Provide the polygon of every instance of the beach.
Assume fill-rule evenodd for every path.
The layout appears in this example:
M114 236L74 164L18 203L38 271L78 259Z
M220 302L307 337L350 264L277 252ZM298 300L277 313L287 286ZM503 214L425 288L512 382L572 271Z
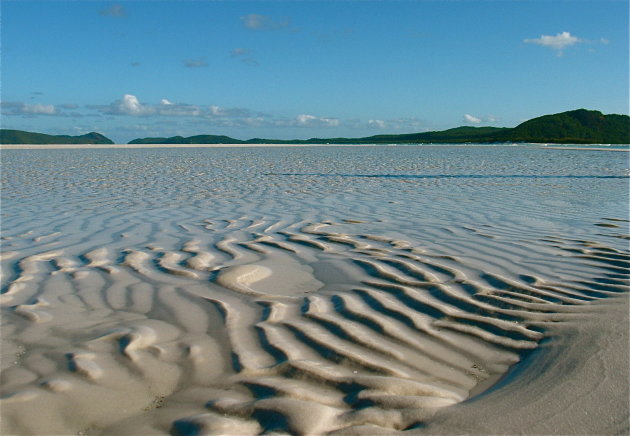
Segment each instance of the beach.
M1 434L217 435L294 434L628 434L628 286L629 282L628 155L604 148L579 149L527 146L127 146L98 146L2 146L2 304L0 404Z

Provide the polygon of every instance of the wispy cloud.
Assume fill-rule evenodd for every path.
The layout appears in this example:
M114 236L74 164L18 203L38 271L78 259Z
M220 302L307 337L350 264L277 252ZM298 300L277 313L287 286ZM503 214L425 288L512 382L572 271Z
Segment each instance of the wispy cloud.
M161 98L158 104L143 103L133 94L125 94L119 99L107 105L91 105L86 108L95 110L98 114L135 117L161 117L163 123L170 117L187 117L193 119L202 119L208 122L213 122L218 125L246 125L249 119L259 119L270 125L273 123L272 118L266 114L256 113L244 108L226 108L215 105L205 106L182 103L176 103L166 98Z
M22 102L1 102L0 106L3 115L12 116L24 116L47 115L62 115L55 106L50 104L43 104L39 103L33 104L29 104Z
M209 115L215 117L221 117L244 118L253 117L252 111L248 109L242 108L226 108L215 105L211 105L209 108Z
M375 127L380 129L384 129L387 125L387 123L383 120L375 119L371 119L368 121L368 125L371 127Z
M495 122L500 121L500 117L499 117L492 115L476 116L469 114L464 114L463 119L464 122L472 124L490 123L494 123Z
M141 116L151 116L155 115L164 116L188 116L195 117L202 114L202 109L196 105L182 104L175 104L166 99L161 99L159 104L142 104L137 97L131 94L126 94L121 98L108 105L93 105L88 108L94 109L103 114L114 115Z
M196 68L207 67L208 65L207 61L203 58L194 58L192 59L187 59L182 62L184 62L184 66L188 68Z
M251 13L244 16L240 17L242 23L245 28L252 30L261 30L265 31L285 29L289 28L291 23L289 19L285 19L277 20L269 16L265 15Z
M393 132L418 132L427 130L427 121L414 117L400 117L402 118L384 119L369 119L366 121L358 119L343 121L342 124L352 128L361 130L370 129L386 130Z
M296 117L296 121L298 126L321 127L335 127L340 125L340 121L336 118L322 117L306 114L301 114Z
M535 44L543 46L548 47L556 51L557 56L562 56L564 48L583 42L585 41L565 31L554 36L546 35L542 35L538 38L532 39L524 39L525 43Z
M243 56L252 54L252 50L247 48L236 48L231 51L231 55L235 57Z
M246 48L234 48L230 53L232 58L237 59L249 65L258 66L259 64L258 60L255 58L253 50Z
M109 8L99 11L99 15L103 16L116 17L122 17L126 16L126 12L123 6L119 4L114 4Z
M463 116L465 122L474 124L478 124L482 122L482 119L479 118L469 114L464 114L464 118Z

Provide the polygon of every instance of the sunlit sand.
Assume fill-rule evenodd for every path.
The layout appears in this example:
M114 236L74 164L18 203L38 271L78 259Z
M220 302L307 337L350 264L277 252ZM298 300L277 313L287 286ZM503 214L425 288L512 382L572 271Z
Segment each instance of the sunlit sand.
M619 434L628 430L628 286L627 155L602 152L594 154L527 147L301 147L210 146L206 149L121 146L81 150L2 149L2 351L2 434L218 434L251 435L263 433L384 435L404 431L415 434Z

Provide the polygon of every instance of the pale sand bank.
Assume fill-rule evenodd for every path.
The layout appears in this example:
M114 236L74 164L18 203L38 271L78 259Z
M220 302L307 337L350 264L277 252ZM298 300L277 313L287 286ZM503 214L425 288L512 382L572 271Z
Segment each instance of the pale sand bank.
M478 397L449 409L445 409L428 425L426 434L472 434L603 435L624 435L630 432L629 412L630 406L629 378L630 370L628 350L630 325L628 317L630 306L627 295L602 302L579 313L567 315L566 320L550 329L551 339L524 362L504 383Z
M247 148L252 147L256 148L263 147L336 147L342 146L346 147L368 147L372 144L278 144L65 144L26 144L20 145L4 144L0 144L0 150L5 149L15 150L16 149L116 149L171 148Z

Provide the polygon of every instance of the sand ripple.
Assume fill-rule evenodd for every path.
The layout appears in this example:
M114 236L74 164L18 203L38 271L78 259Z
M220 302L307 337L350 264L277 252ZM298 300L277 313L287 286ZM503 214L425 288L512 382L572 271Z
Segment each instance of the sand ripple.
M134 400L104 404L109 419L92 414L81 420L111 427L109 415L115 413L124 428L140 432L157 423L175 434L248 434L276 430L302 434L314 434L367 425L390 430L416 428L440 408L458 403L490 386L545 338L546 327L594 301L627 291L629 254L596 242L547 237L533 242L534 254L521 259L524 248L511 242L503 254L495 245L475 244L475 253L460 251L449 257L410 241L358 232L372 223L359 221L293 222L244 218L190 223L185 226L191 237L168 244L180 249L167 249L158 240L118 247L69 247L5 260L13 272L3 288L4 322L13 324L15 343L28 344L19 364L3 361L6 381L25 369L35 376L5 384L5 416L12 416L12 407L26 400L38 405L52 400L60 409L65 402L50 395L84 395L82 385L136 392ZM520 274L510 258L533 263L551 249L544 268ZM465 228L481 241L499 237L489 229ZM496 263L492 268L478 268L484 257ZM175 412L192 409L205 410L201 413Z
M118 153L101 151L68 156L67 151L7 151L18 171L4 171L1 289L2 335L0 390L3 434L221 434L250 435L264 433L317 434L386 434L406 430L421 430L441 410L485 392L548 342L554 326L585 320L600 299L615 299L628 292L630 259L627 224L616 196L628 188L617 176L624 159L560 152L567 161L543 164L535 171L545 177L507 177L532 172L531 153L550 153L554 151L526 151L503 170L493 160L506 150L480 155L457 148L425 152L404 148L374 148L367 156L360 150L280 150L268 151L228 150ZM615 197L586 203L583 194L613 192ZM349 175L344 153L352 153L358 169Z

